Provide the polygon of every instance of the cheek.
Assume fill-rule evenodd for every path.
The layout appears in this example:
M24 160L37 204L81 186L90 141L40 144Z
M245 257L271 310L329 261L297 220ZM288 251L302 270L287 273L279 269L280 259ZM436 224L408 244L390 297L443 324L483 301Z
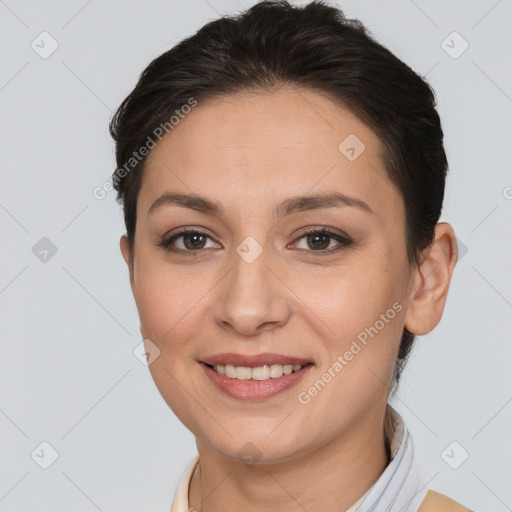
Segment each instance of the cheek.
M329 327L343 339L348 335L353 336L376 322L396 301L400 302L402 298L400 291L403 286L402 279L397 271L392 271L385 262L367 261L360 261L358 265L354 265L329 274L320 274L311 277L305 285L302 292L307 299L308 305L315 309Z
M328 371L341 355L343 369L335 373L339 376L334 387L354 389L355 396L359 396L373 383L380 387L379 378L386 382L391 376L403 328L405 309L400 291L403 287L404 278L401 265L392 266L387 258L370 258L364 262L361 258L358 264L347 267L347 272L338 272L337 276L322 280L321 292L310 293L307 302L316 312L327 334L324 341L326 351L321 363L322 371Z
M334 287L327 288L327 293L331 298L328 311L324 311L323 322L328 323L332 333L324 341L324 351L318 372L306 388L302 389L310 398L312 408L323 416L324 425L336 426L366 411L373 409L378 402L386 397L391 384L396 357L402 333L404 309L391 282L377 285L370 279L355 276Z
M200 390L195 388L196 379L191 377L201 370L195 360L194 336L200 324L198 317L204 318L208 313L209 303L206 293L209 287L205 278L197 276L192 279L183 271L176 272L169 265L154 258L149 265L148 258L144 267L140 266L135 285L134 294L140 320L141 332L144 339L148 339L159 348L159 355L149 366L150 373L160 394L182 423L194 432L199 430L197 418L201 418L204 412L197 400L191 400L190 396L200 396Z
M141 263L137 269L134 290L134 295L140 319L141 332L144 337L150 339L159 346L160 350L165 350L171 339L180 339L177 333L191 332L191 319L195 313L194 306L201 304L201 298L205 293L206 284L201 285L201 280L187 278L187 272L172 271L170 266L153 257L149 264L149 258L144 261L141 257Z

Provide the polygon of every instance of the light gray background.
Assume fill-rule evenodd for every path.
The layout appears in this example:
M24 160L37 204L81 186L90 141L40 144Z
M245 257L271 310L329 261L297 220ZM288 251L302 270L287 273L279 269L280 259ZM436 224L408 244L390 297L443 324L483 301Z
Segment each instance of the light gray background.
M235 13L256 2L247 0L133 1L30 1L0 0L0 110L1 114L0 189L1 254L0 277L1 352L0 369L0 511L169 511L177 480L196 451L193 435L178 422L159 394L146 367L131 353L141 340L138 319L118 241L123 231L122 216L112 191L104 200L95 200L91 190L106 181L114 169L113 146L107 128L111 113L134 86L139 74L152 59L221 14ZM512 0L447 1L347 1L338 2L349 17L359 17L382 43L430 81L437 93L450 166L443 220L451 222L466 249L455 271L443 320L432 333L420 339L404 376L396 406L407 422L426 472L425 483L474 509L486 512L512 510L512 374L511 367L512 289L511 256L512 178L510 153L512 110ZM30 455L44 441L50 443L60 455L48 469L42 469ZM451 469L440 454L454 440L470 454L458 469ZM447 54L441 43L456 30L470 45L457 59ZM30 45L46 30L60 46L45 60ZM57 254L42 263L31 249L44 236L57 246ZM464 41L452 37L445 42L457 53ZM456 447L451 460L461 457L461 448ZM42 461L50 451L38 451Z

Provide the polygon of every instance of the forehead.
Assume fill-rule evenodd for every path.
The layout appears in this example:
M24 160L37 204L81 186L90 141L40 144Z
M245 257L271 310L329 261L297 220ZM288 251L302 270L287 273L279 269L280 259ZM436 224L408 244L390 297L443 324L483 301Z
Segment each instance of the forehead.
M399 200L398 192L389 180L383 166L381 142L372 130L348 109L316 91L286 86L271 92L251 92L218 98L196 105L151 151L147 158L138 203L145 212L154 200L166 190L192 192L208 196L214 195L222 201L247 206L249 202L255 205L281 199L288 195L297 195L336 189L348 195L363 195L378 208Z

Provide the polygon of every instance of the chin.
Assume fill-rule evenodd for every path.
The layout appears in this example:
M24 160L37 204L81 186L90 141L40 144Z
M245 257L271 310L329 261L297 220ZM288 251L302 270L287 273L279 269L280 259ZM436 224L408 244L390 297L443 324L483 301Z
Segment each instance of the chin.
M241 432L237 437L235 441L226 446L218 446L217 450L226 457L240 462L248 466L280 463L294 458L301 450L294 438L287 433L285 443L283 443L283 437L276 435L275 439L270 439L264 434L260 438L253 435L244 436Z

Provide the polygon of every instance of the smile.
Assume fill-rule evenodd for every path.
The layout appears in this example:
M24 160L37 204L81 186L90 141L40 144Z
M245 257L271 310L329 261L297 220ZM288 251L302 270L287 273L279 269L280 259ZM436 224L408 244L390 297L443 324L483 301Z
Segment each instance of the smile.
M265 365L256 367L238 366L228 364L224 365L219 364L213 365L204 362L200 363L214 389L232 398L255 402L269 399L283 392L296 386L314 366L313 362L302 365L278 364Z
M304 367L301 365L283 364L274 364L254 367L227 365L217 364L219 365L209 365L214 371L231 379L246 380L252 380L263 381L282 377L284 375L289 375L299 371Z

